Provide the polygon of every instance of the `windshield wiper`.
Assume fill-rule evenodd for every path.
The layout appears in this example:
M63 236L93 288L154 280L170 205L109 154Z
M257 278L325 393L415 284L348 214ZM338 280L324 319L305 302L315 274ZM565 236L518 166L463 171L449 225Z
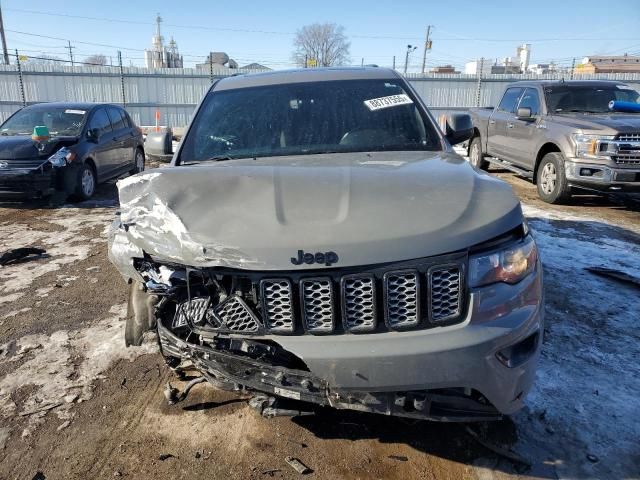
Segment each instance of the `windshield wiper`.
M243 157L234 157L227 154L219 154L221 155L217 155L204 159L195 161L187 162L182 162L181 165L194 165L205 162L214 161L216 162L221 161L232 160L237 159Z

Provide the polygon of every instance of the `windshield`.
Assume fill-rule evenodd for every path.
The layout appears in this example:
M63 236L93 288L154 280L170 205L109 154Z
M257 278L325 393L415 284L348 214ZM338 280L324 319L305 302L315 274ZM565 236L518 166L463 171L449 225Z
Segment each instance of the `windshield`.
M201 161L213 158L219 159L357 151L402 150L441 150L439 137L432 123L423 117L420 110L398 82L383 80L350 80L278 85L239 89L209 93L202 106L185 141L181 154L181 162Z
M605 113L610 112L608 105L610 101L614 100L638 103L640 95L637 91L625 85L603 85L585 86L562 85L545 88L545 94L547 103L548 111L552 113L574 112L597 113Z
M35 126L47 126L51 136L79 136L86 116L86 110L57 107L45 108L39 106L35 108L26 108L17 112L4 123L0 128L0 135L31 135Z

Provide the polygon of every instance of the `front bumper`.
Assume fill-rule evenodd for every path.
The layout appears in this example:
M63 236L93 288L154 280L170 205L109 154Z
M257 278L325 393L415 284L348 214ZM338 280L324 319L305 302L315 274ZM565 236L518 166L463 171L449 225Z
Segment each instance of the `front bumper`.
M272 335L251 338L245 350L250 351L252 341L266 341L304 361L305 369L273 365L238 354L216 349L180 339L160 320L157 324L161 349L165 356L189 360L215 384L249 388L278 396L298 399L332 407L444 421L464 421L496 419L502 414L510 414L522 407L524 398L532 385L542 340L543 324L543 299L541 267L516 285L496 284L471 291L466 320L460 324L416 331L328 336L294 336Z
M52 193L55 188L55 174L53 168L37 168L35 169L4 169L0 170L0 197L22 197L26 198L43 197Z
M565 175L570 186L580 188L605 192L619 192L636 193L640 192L640 166L637 168L623 168L614 164L604 163L595 163L587 162L582 159L569 158L565 165Z

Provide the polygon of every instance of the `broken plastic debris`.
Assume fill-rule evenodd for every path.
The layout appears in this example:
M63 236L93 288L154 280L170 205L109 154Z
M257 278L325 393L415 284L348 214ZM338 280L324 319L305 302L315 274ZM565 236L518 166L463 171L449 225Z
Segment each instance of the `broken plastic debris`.
M296 458L292 457L286 457L285 460L291 467L299 473L302 474L307 474L312 472L312 470Z
M46 253L46 249L35 247L21 247L23 248L18 248L7 251L0 256L0 265L4 266L9 264L18 262L27 258L31 256L40 256Z

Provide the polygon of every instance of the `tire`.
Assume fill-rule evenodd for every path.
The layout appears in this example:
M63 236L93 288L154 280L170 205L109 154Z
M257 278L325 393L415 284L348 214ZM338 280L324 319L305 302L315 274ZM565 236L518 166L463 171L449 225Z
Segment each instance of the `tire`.
M138 148L135 153L134 160L134 167L129 171L130 175L134 175L141 172L145 170L145 156L142 150Z
M469 146L469 161L471 165L478 169L487 170L490 163L484 160L483 161L484 155L482 152L482 146L481 139L478 135L472 139L472 140Z
M545 155L538 166L536 178L536 184L539 197L545 202L553 204L560 204L566 201L570 198L570 188L567 183L564 166L564 160L561 153L553 152Z
M97 184L97 180L95 172L92 166L85 162L78 171L74 196L80 200L88 200L94 195Z

